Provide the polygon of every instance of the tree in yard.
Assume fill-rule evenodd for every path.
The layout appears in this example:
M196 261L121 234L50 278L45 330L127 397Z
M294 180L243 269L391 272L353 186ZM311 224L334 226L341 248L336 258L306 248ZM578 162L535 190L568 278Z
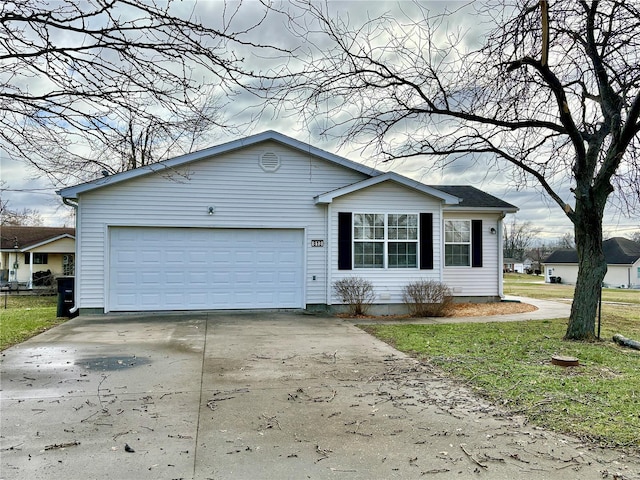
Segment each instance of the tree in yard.
M290 102L312 122L321 115L328 123L322 134L340 136L344 142L360 142L387 159L418 157L437 166L463 158L490 161L508 170L519 189L534 185L541 189L573 224L579 259L579 274L565 339L594 339L598 292L607 269L602 249L602 222L606 203L614 198L625 202L631 212L638 203L640 174L639 162L640 66L640 4L626 1L564 1L530 0L522 2L473 2L469 8L478 8L475 24L494 26L487 31L481 46L474 48L460 32L447 31L448 15L431 15L425 6L418 16L394 17L387 14L353 27L351 18L330 13L331 4L303 0L295 4L305 12L287 11L290 30L304 40L296 58L275 75L264 77L261 87L283 106Z
M518 261L524 261L526 252L536 237L541 231L541 229L533 226L532 222L528 221L518 223L514 215L510 223L505 223L503 231L503 253L506 258L512 258Z
M41 2L37 0L7 0L0 5L0 146L12 157L22 159L57 184L86 179L87 172L93 176L102 170L116 171L150 161L175 146L177 131L186 128L192 133L200 133L205 125L217 124L217 115L208 100L214 94L228 96L246 73L239 52L256 49L266 54L277 50L253 42L248 38L253 29L263 22L266 14L252 7L250 16L238 1L231 8L224 2L198 4L172 1L166 2L122 0L102 0ZM125 145L117 152L128 151L127 159L118 158L116 165L106 162L94 150L123 141ZM188 148L190 143L180 136L181 148Z

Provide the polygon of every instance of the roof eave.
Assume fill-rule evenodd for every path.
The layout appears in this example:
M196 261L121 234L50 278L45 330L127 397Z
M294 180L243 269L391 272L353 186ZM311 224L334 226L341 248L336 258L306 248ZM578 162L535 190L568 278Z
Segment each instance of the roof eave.
M17 251L24 252L46 245L65 238L69 238L75 240L75 236L68 234L63 234L52 238L40 241L40 242L30 245L24 247L20 247Z
M511 213L515 213L519 211L519 208L515 207L491 207L489 206L481 207L457 206L446 206L443 208L444 212L469 212L473 213L480 212L487 212L504 213L502 214Z
M333 190L319 195L314 198L316 204L328 204L332 203L334 199L346 195L389 181L391 181L424 194L440 199L445 204L456 205L461 201L458 197L451 195L394 172L386 172L350 185Z

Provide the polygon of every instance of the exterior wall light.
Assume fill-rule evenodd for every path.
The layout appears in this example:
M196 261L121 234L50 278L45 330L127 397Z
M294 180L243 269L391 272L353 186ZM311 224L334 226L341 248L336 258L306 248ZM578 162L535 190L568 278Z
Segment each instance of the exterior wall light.
M209 206L208 209L208 215L213 215L215 212L215 207L211 206Z
M494 235L498 232L497 231L493 226L490 230L490 233Z

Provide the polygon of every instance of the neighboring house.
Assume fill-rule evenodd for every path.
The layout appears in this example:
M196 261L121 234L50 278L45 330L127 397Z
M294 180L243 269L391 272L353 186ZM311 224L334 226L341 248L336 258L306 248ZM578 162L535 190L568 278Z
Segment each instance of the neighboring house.
M640 288L640 243L621 237L614 237L603 242L603 249L608 268L606 275L603 282L606 287L623 288ZM578 269L578 257L576 249L561 249L551 253L545 261L545 282L551 282L554 278L560 277L561 283L576 284Z
M30 288L42 286L49 286L54 278L61 275L70 276L75 275L75 228L38 227L10 226L0 226L0 283L4 285L9 284L15 287L23 287Z
M515 272L515 266L517 262L514 258L504 258L503 261L503 272L506 273L511 273Z
M82 313L129 311L225 309L324 309L341 303L331 288L336 280L357 275L373 282L378 302L388 310L403 305L402 290L411 280L430 279L446 282L458 298L484 300L502 297L502 218L518 208L470 186L429 186L395 173L385 173L316 148L271 130L232 142L58 191L67 203L77 206L77 247L76 304Z
M532 273L532 269L533 261L529 258L524 259L526 260L521 261L511 258L505 258L503 262L503 273Z

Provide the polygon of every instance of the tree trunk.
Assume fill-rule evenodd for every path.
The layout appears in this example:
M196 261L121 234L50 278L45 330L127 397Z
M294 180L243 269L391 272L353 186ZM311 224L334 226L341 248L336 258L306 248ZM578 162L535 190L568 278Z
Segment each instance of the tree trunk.
M568 326L565 336L565 340L585 340L590 341L595 339L595 328L598 304L602 282L607 271L607 266L602 247L602 213L600 208L592 206L576 206L575 219L575 241L578 254L579 268L574 297Z

